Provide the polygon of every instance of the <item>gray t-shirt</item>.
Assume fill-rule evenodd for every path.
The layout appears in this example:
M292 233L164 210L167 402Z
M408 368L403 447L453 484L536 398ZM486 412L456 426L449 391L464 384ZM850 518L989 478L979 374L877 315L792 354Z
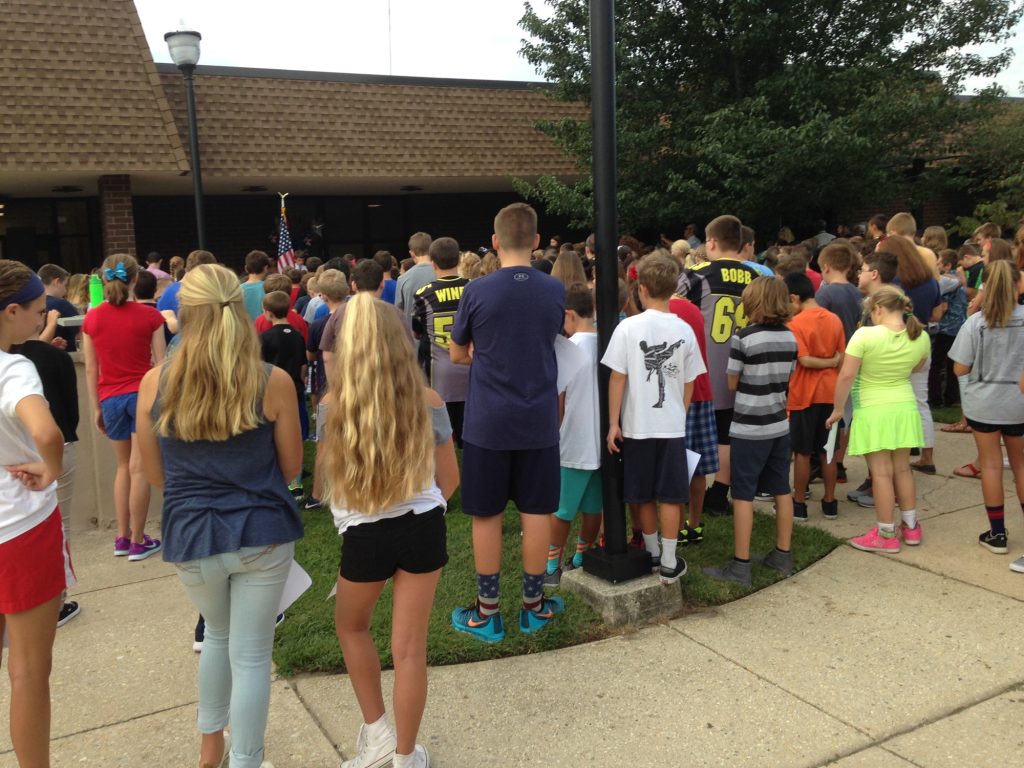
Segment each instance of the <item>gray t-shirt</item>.
M1024 423L1024 397L1018 388L1024 366L1024 306L1016 306L1006 327L989 329L981 311L973 315L963 324L948 354L949 358L958 363L971 366L971 372L959 378L964 415L970 419L983 423L1003 425Z
M862 320L862 295L858 287L848 283L841 283L823 284L815 296L815 300L818 305L838 316L843 326L847 344Z
M396 290L395 304L404 314L407 320L411 322L415 306L414 296L419 289L433 281L436 277L432 264L427 261L414 266L398 278Z

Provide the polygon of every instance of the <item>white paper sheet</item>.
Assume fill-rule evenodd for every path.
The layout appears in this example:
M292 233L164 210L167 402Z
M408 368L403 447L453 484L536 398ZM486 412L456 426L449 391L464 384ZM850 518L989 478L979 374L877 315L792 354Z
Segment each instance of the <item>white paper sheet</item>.
M559 393L564 392L569 382L587 362L587 355L583 350L564 336L558 335L555 340L555 350L557 366L557 389Z
M689 479L692 482L696 469L701 458L701 455L688 449L686 449Z
M838 433L839 427L839 421L836 421L831 428L825 445L826 459L826 464L831 464L834 456Z
M312 579L297 562L293 560L288 574L284 589L278 608L278 614L283 613L304 593L312 586Z

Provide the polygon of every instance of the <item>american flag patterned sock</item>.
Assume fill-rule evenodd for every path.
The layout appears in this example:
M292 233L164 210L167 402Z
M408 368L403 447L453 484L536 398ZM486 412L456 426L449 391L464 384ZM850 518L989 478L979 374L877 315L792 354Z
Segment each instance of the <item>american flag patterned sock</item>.
M500 573L486 574L477 573L478 590L477 611L482 618L499 613L500 609L499 593L500 579Z

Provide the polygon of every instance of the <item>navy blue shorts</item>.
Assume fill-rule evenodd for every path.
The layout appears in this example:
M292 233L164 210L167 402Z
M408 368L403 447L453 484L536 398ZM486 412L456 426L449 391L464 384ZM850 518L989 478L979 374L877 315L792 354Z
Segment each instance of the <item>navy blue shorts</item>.
M773 439L755 440L736 437L731 438L731 494L734 501L753 501L756 492L760 491L774 496L792 493L789 480L790 464L790 437L788 433Z
M503 513L509 501L513 501L520 512L530 514L553 514L558 507L560 494L560 456L558 444L540 449L508 450L493 450L480 447L464 441L462 475L462 511L473 516L488 517Z
M112 440L123 441L129 440L136 431L137 392L108 397L101 402L101 408L106 435Z
M642 504L656 501L673 504L683 504L689 502L689 484L685 437L674 438L624 439L622 445L624 473L624 502L632 504Z

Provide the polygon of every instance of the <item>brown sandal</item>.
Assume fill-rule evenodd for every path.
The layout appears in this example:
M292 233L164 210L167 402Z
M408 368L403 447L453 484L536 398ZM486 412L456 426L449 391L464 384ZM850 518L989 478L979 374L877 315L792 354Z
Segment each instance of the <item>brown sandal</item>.
M976 479L980 479L982 473L981 470L972 463L969 463L955 469L954 469L953 474L960 477Z
M954 424L948 424L940 428L940 431L947 433L972 433L973 429L965 422L961 421Z

